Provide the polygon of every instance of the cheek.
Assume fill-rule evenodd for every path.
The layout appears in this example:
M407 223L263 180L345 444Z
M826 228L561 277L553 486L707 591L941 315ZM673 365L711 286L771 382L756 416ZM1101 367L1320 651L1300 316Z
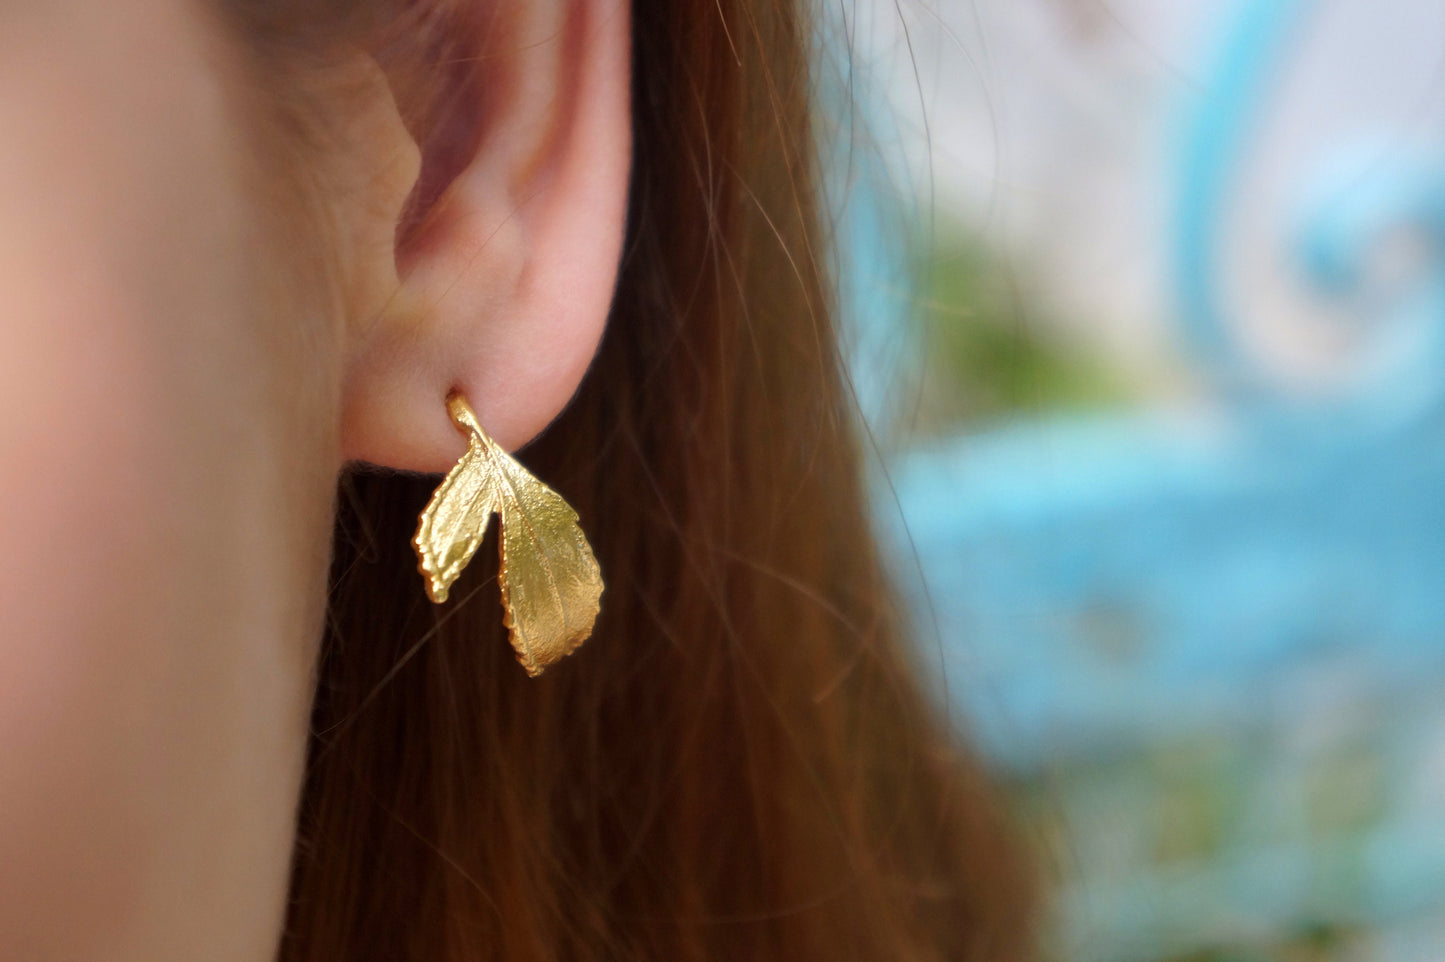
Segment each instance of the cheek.
M0 561L0 729L43 718L62 687L73 684L99 688L111 667L95 655L116 656L124 645L91 643L102 638L123 639L137 634L148 601L165 591L168 528L165 503L172 500L161 410L166 385L156 376L159 358L145 345L156 333L127 315L126 292L105 281L97 252L76 245L62 253L37 242L24 252L0 251L0 283L8 293L10 315L0 335L0 527L8 549ZM6 218L0 197L0 223L16 223Z
M196 186L169 176L177 160L146 141L198 148L157 120L166 103L142 78L100 77L115 67L64 14L63 3L52 20L35 15L0 35L0 128L11 132L0 158L0 286L7 298L0 334L0 526L10 549L0 563L0 737L28 728L57 731L46 719L51 707L75 719L124 653L125 639L145 635L170 578L164 560L169 525L164 505L174 500L172 473L183 466L170 457L165 399L184 405L172 382L178 365L173 346L187 336L183 312L200 307L166 288L163 265L181 249L188 222L166 193L198 192ZM18 752L25 740L10 738L2 744Z
M96 605L136 588L140 598L166 592L156 565L199 507L186 489L203 466L226 456L224 445L207 439L203 420L231 384L255 379L260 370L235 269L245 236L217 87L209 73L178 52L150 49L168 39L179 52L189 47L171 23L140 4L134 26L103 15L66 17L63 1L52 15L0 26L0 128L8 132L0 157L0 286L7 306L0 327L0 517L13 553L2 565L6 618L29 630L91 620ZM146 64L145 70L125 69L127 59Z
M0 933L26 921L22 915L82 904L95 913L133 916L144 889L115 884L118 877L145 871L143 859L208 849L167 812L186 793L243 794L237 787L196 781L215 752L265 751L266 728L229 731L226 710L251 698L270 699L304 727L304 640L319 624L336 445L324 426L334 419L336 377L322 361L325 323L300 331L295 293L263 265L267 246L239 162L241 137L206 46L179 29L160 4L57 2L21 24L0 16L0 292L0 539Z
M11 830L0 830L0 902L25 906L23 893L7 890L7 883L56 891L63 880L44 877L55 868L122 863L139 858L145 847L139 821L113 790L132 776L113 767L126 756L117 740L94 737L101 723L119 731L136 730L138 705L119 706L106 685L135 661L127 641L150 630L139 604L147 595L142 579L161 574L149 480L135 454L147 440L142 425L147 405L134 343L119 326L79 322L104 316L103 307L80 295L86 283L43 289L55 266L33 248L25 258L0 255L0 280L9 296L9 315L0 336L0 523L7 548L0 560L0 771L0 810ZM83 901L116 918L131 914L122 891L93 875L73 879ZM87 815L75 802L100 793L113 800L118 821L130 830L101 834L86 829ZM72 278L84 271L83 257L69 259ZM44 858L24 838L46 838ZM15 924L0 908L0 931ZM91 851L65 852L65 846L93 846ZM123 706L130 718L114 715Z

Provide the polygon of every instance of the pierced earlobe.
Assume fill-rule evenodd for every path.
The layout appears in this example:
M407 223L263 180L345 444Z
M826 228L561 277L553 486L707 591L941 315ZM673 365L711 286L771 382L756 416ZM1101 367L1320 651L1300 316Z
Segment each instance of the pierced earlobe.
M519 464L485 433L465 397L454 391L445 402L454 424L468 437L469 448L439 486L421 516L414 542L429 598L439 604L447 600L450 587L474 555L484 537L494 513L501 518L499 582L510 639L523 667L534 677L579 647L590 636L599 610L603 584L598 563L570 505Z

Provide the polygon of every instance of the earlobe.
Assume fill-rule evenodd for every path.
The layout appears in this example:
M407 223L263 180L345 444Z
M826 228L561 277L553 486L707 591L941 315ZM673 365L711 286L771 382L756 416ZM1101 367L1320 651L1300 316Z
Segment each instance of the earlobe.
M609 311L623 239L631 152L629 12L625 0L495 0L495 17L458 17L476 68L463 71L421 62L421 78L452 111L438 114L453 128L420 130L422 177L405 222L396 228L400 288L380 312L352 326L342 411L343 454L348 458L406 470L444 472L454 464L463 446L449 419L444 400L455 389L470 398L486 431L508 450L522 445L554 419L573 394L595 352Z

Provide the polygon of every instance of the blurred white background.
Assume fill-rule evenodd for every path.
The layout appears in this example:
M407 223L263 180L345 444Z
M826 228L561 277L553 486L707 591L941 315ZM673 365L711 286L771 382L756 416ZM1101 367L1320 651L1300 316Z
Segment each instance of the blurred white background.
M885 94L891 119L879 127L884 149L906 163L912 188L944 218L958 222L1000 256L1027 298L1029 321L1065 326L1065 336L1109 353L1137 384L1166 395L1185 388L1179 360L1169 234L1180 166L1178 124L1221 78L1212 74L1217 47L1243 4L1236 0L899 0L898 4L868 0L855 10L854 40L865 74ZM1227 218L1228 258L1222 278L1254 344L1287 370L1312 368L1331 347L1319 319L1331 306L1303 297L1292 280L1290 230L1308 191L1339 162L1371 163L1394 151L1439 150L1445 136L1445 3L1438 0L1322 0L1312 3L1276 3L1293 22L1253 136Z

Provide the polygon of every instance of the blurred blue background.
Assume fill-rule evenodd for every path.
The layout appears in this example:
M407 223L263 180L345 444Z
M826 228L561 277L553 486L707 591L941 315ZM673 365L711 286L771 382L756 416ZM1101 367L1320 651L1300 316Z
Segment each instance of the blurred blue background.
M828 11L823 97L841 108L824 122L856 390L878 448L877 513L940 696L1001 774L1058 887L1050 938L1056 958L1082 962L1441 962L1445 949L1445 10L1443 0L859 0Z

